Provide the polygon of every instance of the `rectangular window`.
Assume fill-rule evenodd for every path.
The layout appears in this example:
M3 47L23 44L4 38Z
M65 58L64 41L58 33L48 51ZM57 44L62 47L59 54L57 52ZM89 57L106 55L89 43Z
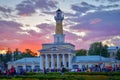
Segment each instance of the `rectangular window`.
M57 37L57 42L59 42L59 37Z

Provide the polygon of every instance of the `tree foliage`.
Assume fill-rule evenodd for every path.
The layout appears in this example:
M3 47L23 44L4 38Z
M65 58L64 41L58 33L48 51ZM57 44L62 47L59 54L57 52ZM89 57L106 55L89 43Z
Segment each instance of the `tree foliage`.
M13 55L14 61L19 59L23 58L22 53L23 52L20 52L16 47L16 49L13 53Z
M0 63L2 63L4 59L2 54L0 54Z
M35 53L33 52L29 49L26 49L25 53L24 51L22 55L26 57L35 57L31 54Z
M12 61L12 53L11 49L8 48L6 55L4 57L4 62L7 63L8 61Z
M14 61L25 57L33 57L35 56L31 54L33 53L30 49L26 49L26 51L25 52L21 52L17 49L14 51L13 52L9 49L8 49L6 54L2 55L4 54L0 54L0 65L1 63L5 63L5 64L10 61Z
M76 56L83 56L87 54L87 50L83 49L78 50L76 52Z
M105 57L109 57L109 54L107 48L109 47L106 45L104 45L100 42L94 42L96 43L92 43L90 46L89 51L89 55L99 55Z

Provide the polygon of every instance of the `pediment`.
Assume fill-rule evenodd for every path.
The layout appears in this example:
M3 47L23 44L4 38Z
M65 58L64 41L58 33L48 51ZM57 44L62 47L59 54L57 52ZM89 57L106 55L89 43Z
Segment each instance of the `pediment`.
M63 47L49 47L51 48L42 49L45 51L62 51L67 49Z
M50 46L52 47L41 49L43 50L40 50L41 53L52 52L68 52L75 51L70 48L65 46Z
M55 51L64 50L62 48L56 47L52 47L47 49L49 51Z

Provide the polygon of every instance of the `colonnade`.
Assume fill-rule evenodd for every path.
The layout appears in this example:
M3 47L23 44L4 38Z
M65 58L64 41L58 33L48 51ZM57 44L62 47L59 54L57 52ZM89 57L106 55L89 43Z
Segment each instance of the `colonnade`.
M40 69L43 69L45 66L46 69L50 68L51 69L56 69L54 68L59 69L64 65L64 67L68 68L69 69L73 68L72 67L72 55L70 54L51 54L53 53L49 54L45 53L47 54L42 54L40 57Z

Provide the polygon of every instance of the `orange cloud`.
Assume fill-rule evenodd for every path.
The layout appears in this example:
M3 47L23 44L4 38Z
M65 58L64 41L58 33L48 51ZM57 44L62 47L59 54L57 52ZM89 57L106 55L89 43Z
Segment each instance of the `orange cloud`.
M21 16L26 17L28 15L25 13L23 14L21 14Z

